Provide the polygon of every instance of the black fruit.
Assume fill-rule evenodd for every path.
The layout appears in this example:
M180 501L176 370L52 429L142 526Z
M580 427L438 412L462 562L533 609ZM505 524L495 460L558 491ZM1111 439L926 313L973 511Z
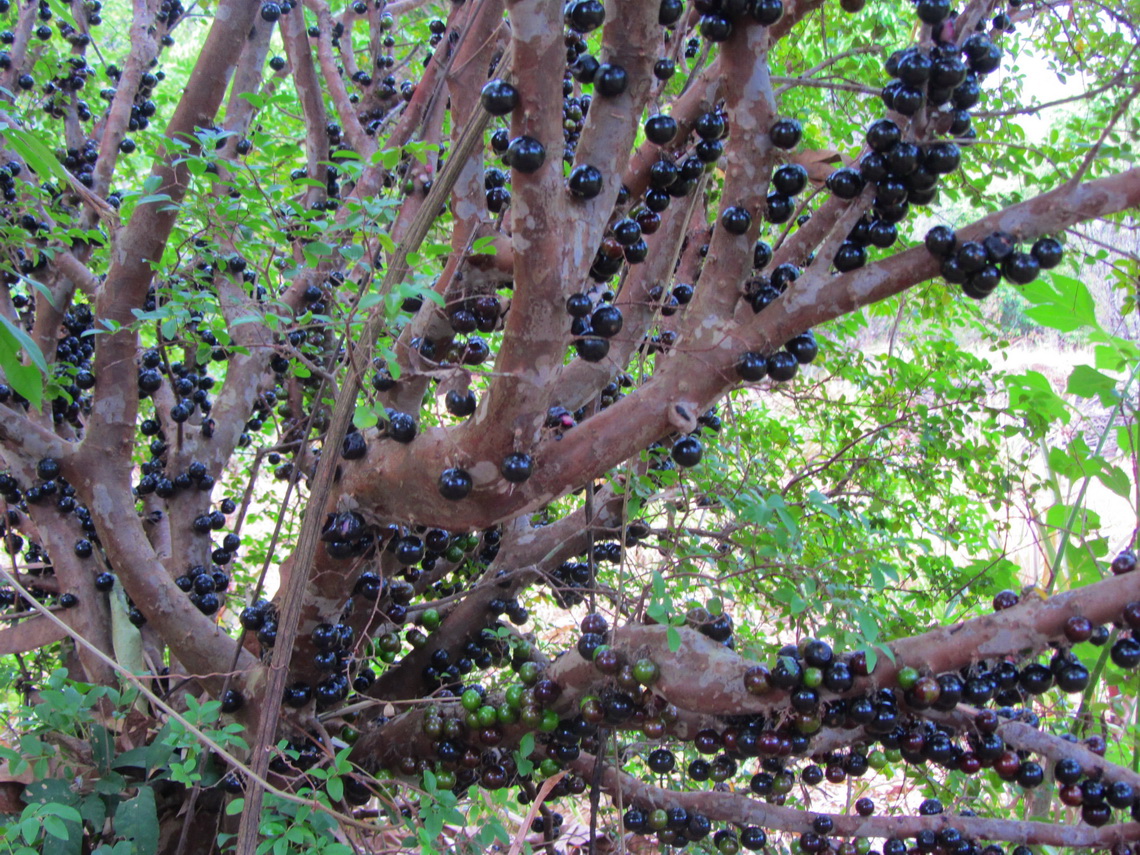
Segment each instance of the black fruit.
M1032 282L1037 277L1040 267L1036 258L1031 253L1015 252L1001 265L1001 273L1012 283L1022 285Z
M604 183L602 173L597 168L587 164L577 165L570 173L567 185L570 192L573 196L584 199L590 199L596 197L601 192Z
M533 173L543 166L546 155L545 148L538 140L525 135L514 138L510 141L505 154L505 160L513 169L526 174Z
M1040 269L1051 269L1059 265L1063 257L1063 248L1060 242L1050 237L1044 237L1037 240L1033 245L1030 252L1037 261Z
M703 450L700 441L693 437L684 437L676 442L673 446L671 454L673 460L681 467L687 468L697 465L702 457Z
M951 9L951 0L920 0L916 5L916 13L921 21L932 26L939 24L949 16Z
M807 184L808 174L806 169L800 164L785 164L776 170L772 178L772 186L777 192L789 196L794 196L803 191Z
M901 131L896 123L888 119L881 119L872 123L867 129L866 138L868 146L874 151L880 153L885 153L898 143L901 137Z
M439 492L446 499L456 501L465 498L470 492L472 488L472 479L469 473L461 468L452 467L444 470L441 474L438 483Z
M595 91L600 95L606 97L615 97L623 93L628 85L628 74L622 66L615 64L605 63L600 65L594 80Z
M946 226L938 225L928 231L924 239L925 246L935 257L945 258L955 251L957 244L956 234L952 229Z
M530 455L519 452L515 452L506 456L501 464L500 471L504 479L512 483L522 483L530 477L533 471L533 459Z
M865 247L851 241L845 241L838 249L833 261L836 271L845 272L856 269L865 265L867 259Z
M790 197L777 193L770 193L767 197L767 219L774 224L781 224L790 220L794 212L794 202Z
M645 131L647 139L655 144L664 145L672 141L676 135L678 128L676 120L670 116L662 114L658 114L648 118L645 124Z
M741 235L747 232L751 225L752 220L751 215L746 208L738 206L730 206L724 210L721 216L721 225L730 233L736 235Z
M802 124L796 119L784 118L774 123L770 129L769 136L772 144L778 148L788 150L797 146L802 138Z
M764 26L773 26L783 15L783 5L782 0L748 0L748 13L755 21Z
M840 199L848 200L856 198L862 191L865 185L863 177L858 171L849 167L843 167L832 173L828 178L826 183L829 190Z
M768 359L763 355L753 352L745 352L738 360L736 364L736 372L745 382L754 382L765 379L768 372Z
M567 4L564 11L564 22L568 28L578 33L588 33L602 25L605 19L605 7L599 0L580 0Z
M494 116L504 116L514 110L518 103L519 97L517 89L509 83L500 79L494 79L486 83L481 90L480 103L487 112Z
M795 356L785 350L781 350L769 357L767 366L769 377L778 382L786 382L794 378L798 370L798 363Z
M956 144L947 142L937 142L927 147L925 154L924 165L931 172L938 174L948 174L959 167L961 156L960 149Z

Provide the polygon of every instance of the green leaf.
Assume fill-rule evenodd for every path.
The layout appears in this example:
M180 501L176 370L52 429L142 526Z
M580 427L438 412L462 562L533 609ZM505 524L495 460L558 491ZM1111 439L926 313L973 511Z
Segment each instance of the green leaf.
M48 374L48 369L42 353L37 345L23 329L13 323L5 316L0 313L0 366L3 370L9 384L17 392L26 398L35 409L40 409L43 393L44 381ZM32 362L31 366L24 364L20 358L21 351L27 354Z
M1117 495L1127 500L1131 500L1132 488L1131 480L1121 467L1114 465L1105 465L1103 469L1096 474L1097 479L1108 489Z
M1054 272L1050 275L1040 277L1022 288L1022 295L1033 305L1025 311L1026 316L1044 326L1064 332L1070 332L1085 326L1099 330L1095 312L1095 303L1085 284L1077 279Z
M3 129L3 135L13 150L44 180L52 176L64 182L69 182L68 173L49 148L42 143L37 136L26 130L9 126Z
M69 834L67 826L62 819L51 815L42 817L42 822L44 830L47 834L64 841L69 840Z
M90 741L94 760L97 768L102 772L109 771L114 753L114 737L106 727L100 724L96 724L92 728Z
M150 855L157 851L159 830L154 792L150 786L140 786L137 795L121 804L116 811L114 823L116 832L134 842L136 851L140 855Z
M329 778L326 782L326 790L330 799L334 802L339 802L343 799L344 789L343 780L338 776Z
M675 627L669 626L667 630L667 640L668 646L671 652L675 653L680 649L681 643L681 638L680 634Z
M1078 365L1071 371L1065 392L1084 398L1091 398L1097 395L1105 406L1110 406L1114 401L1115 397L1116 381L1112 378L1087 365Z

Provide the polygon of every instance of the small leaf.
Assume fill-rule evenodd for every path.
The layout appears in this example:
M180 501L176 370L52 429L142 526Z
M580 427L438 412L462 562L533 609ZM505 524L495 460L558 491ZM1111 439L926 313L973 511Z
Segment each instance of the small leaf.
M4 136L14 151L44 180L52 176L64 182L69 181L67 172L48 147L33 134L25 130L9 126L3 129Z
M135 851L141 853L152 853L157 851L159 831L154 791L148 786L140 786L136 796L120 804L115 814L114 824L117 833L135 842Z

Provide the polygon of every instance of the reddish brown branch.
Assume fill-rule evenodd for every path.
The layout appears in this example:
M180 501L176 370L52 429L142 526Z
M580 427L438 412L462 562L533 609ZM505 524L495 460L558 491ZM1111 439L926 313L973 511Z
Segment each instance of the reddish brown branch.
M1085 825L1072 826L1045 822L1029 822L956 816L947 814L931 816L880 816L864 817L821 813L771 805L737 794L711 791L701 792L679 792L647 784L606 764L602 777L602 788L614 798L620 790L623 803L655 808L681 807L692 813L700 813L714 821L748 824L771 830L798 833L810 831L816 816L827 815L833 820L833 835L838 837L911 838L926 829L937 831L953 827L967 838L1029 844L1091 848L1109 847L1114 843L1140 839L1140 823L1126 823L1095 828ZM577 774L590 775L596 758L584 752L570 766Z

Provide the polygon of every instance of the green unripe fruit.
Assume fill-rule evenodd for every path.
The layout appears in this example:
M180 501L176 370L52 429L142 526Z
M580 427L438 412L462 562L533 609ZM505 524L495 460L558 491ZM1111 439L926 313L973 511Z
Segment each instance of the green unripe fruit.
M652 685L660 677L660 671L658 666L653 660L646 658L641 658L633 666L633 676L639 683L645 686Z
M907 666L899 670L897 676L897 681L900 688L907 690L913 687L920 677L919 673L915 668Z
M552 710L545 710L542 714L542 720L539 726L539 730L546 733L552 732L558 727L559 719L558 715Z

